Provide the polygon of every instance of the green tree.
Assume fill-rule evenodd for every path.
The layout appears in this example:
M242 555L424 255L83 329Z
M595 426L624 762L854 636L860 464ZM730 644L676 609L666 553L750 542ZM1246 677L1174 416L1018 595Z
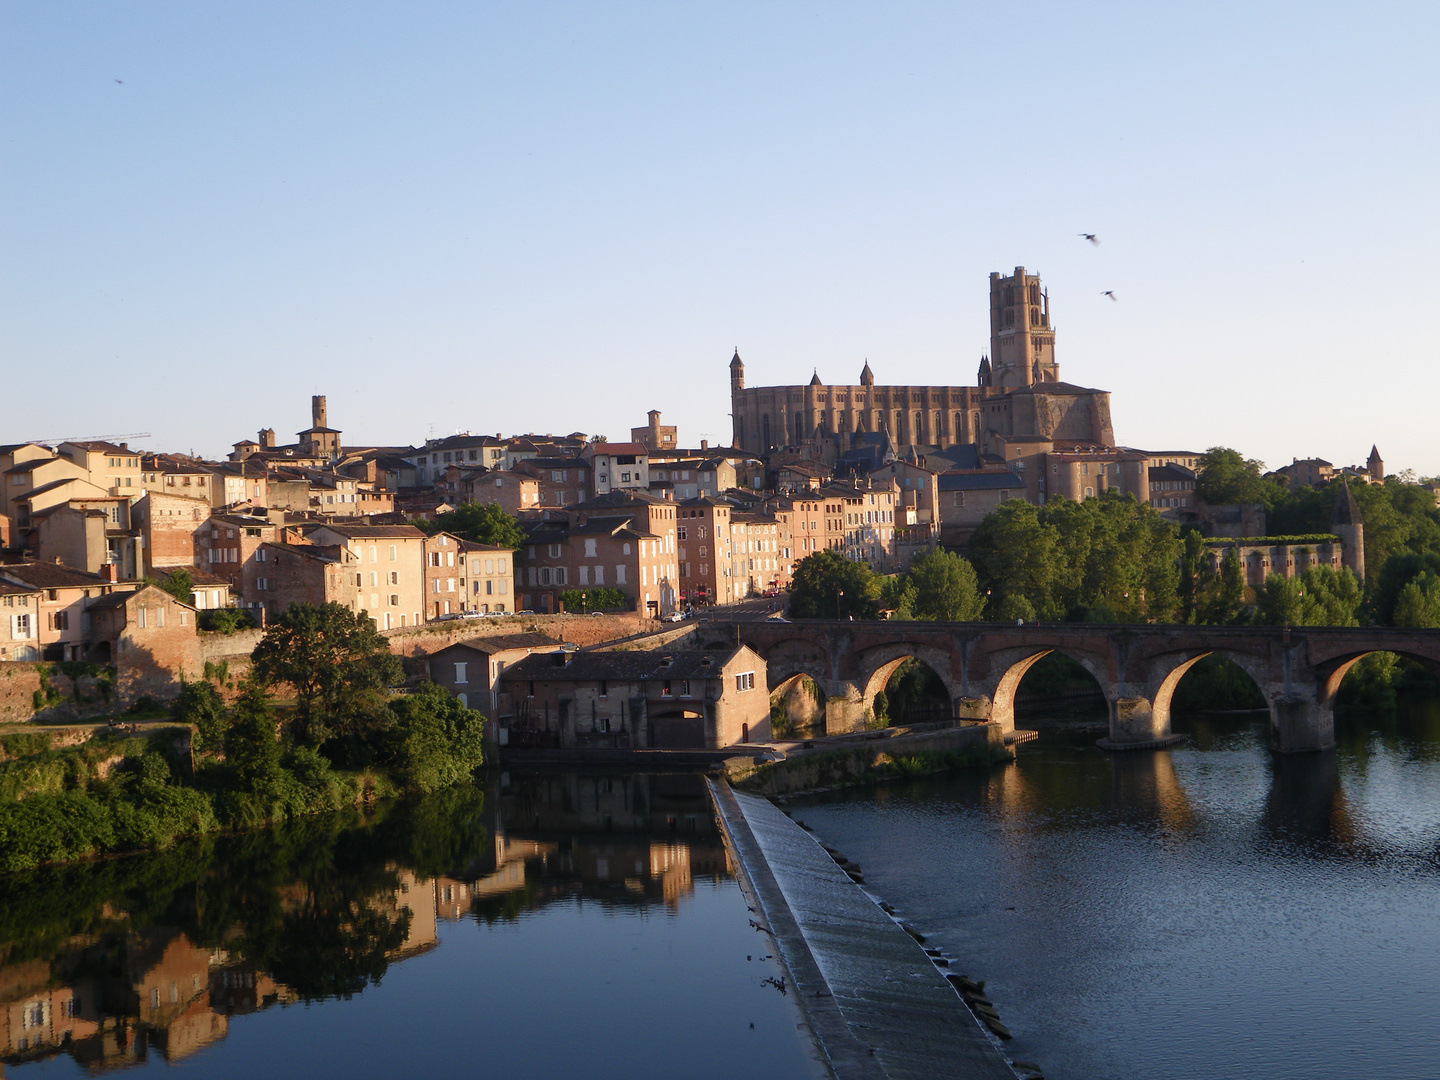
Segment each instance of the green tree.
M147 584L154 585L168 593L178 601L184 604L193 606L194 599L193 595L194 583L190 570L180 566L163 575L146 575L144 579Z
M1392 611L1392 622L1394 626L1417 628L1440 628L1440 576L1428 570L1402 585Z
M288 684L296 693L296 734L306 744L318 746L335 735L352 738L385 719L382 690L399 679L402 665L367 615L332 602L323 605L293 604L271 625L251 656L254 675L269 684Z
M907 586L914 589L913 617L922 620L953 622L978 620L985 608L985 598L979 587L975 568L964 558L942 549L937 548L920 555L914 559L906 576Z
M1362 597L1359 583L1348 569L1337 571L1327 566L1309 568L1299 577L1287 578L1278 574L1269 574L1257 592L1256 617L1261 624L1281 626L1358 626L1358 611Z
M1203 588L1210 577L1208 558L1208 549L1203 536L1198 529L1190 528L1185 531L1182 537L1183 546L1178 583L1179 621L1195 624L1199 618L1199 604Z
M1396 625L1396 607L1401 593L1409 583L1432 575L1440 575L1440 552L1404 552L1394 554L1377 568L1370 568L1370 611L1373 622L1383 625Z
M1245 602L1245 588L1244 571L1235 547L1231 545L1227 547L1220 561L1219 575L1207 575L1197 591L1195 610L1197 622L1215 625L1233 624L1238 621Z
M277 787L283 774L280 762L280 749L277 738L277 725L263 687L253 679L246 682L233 708L231 722L224 732L223 743L227 761L234 771L237 785L241 790L257 794L271 793Z
M195 682L183 682L180 692L172 706L172 717L179 722L196 725L197 730L196 749L204 750L216 749L222 744L226 721L223 701L213 685L207 681Z
M397 717L396 734L398 741L395 765L404 785L411 790L430 792L467 780L483 762L483 728L486 719L477 711L469 709L436 683L423 683L412 693L395 699L392 706Z
M633 606L622 590L608 587L586 589L568 589L560 592L559 599L565 610L571 612L610 610L630 610Z
M967 546L967 553L987 594L987 610L991 616L1011 621L1015 618L1059 618L1063 611L1053 594L1064 566L1058 549L1059 531L1041 520L1039 509L1022 500L1005 501L980 523ZM1020 608L1011 598L1023 599L1030 615L1023 616L1011 614Z
M1278 484L1263 477L1264 463L1254 459L1245 459L1238 451L1224 447L1212 447L1202 456L1197 474L1196 489L1198 496L1209 505L1261 503L1269 507L1283 497L1283 490Z
M866 563L851 561L832 549L826 549L807 556L797 565L790 590L789 612L796 618L845 618L872 619L878 617L880 584Z
M497 505L466 502L455 509L438 515L434 520L416 523L429 534L445 531L471 542L520 550L526 543L525 535L514 518Z

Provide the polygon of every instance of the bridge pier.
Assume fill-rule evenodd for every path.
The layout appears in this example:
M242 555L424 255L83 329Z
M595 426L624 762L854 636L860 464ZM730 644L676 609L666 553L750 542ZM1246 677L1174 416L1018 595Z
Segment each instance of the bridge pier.
M1333 748L1335 744L1333 701L1308 699L1292 693L1270 696L1270 745L1272 750L1284 754L1312 752Z
M843 734L864 730L866 723L864 699L860 689L852 682L827 680L824 686L827 696L825 703L825 731L826 735Z

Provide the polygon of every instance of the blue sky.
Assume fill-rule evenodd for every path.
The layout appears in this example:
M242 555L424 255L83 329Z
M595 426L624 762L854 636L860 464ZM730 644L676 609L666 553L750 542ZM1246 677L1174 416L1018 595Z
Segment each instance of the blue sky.
M1433 418L1440 389L1433 321L1440 281L1436 211L1438 4L844 4L8 3L0 11L0 342L8 401L0 441L150 430L145 446L219 454L263 425L285 434L308 426L308 395L323 392L347 441L409 443L454 430L624 433L657 407L687 442L729 439L727 361L738 345L750 384L854 380L867 358L881 383L971 383L987 343L987 274L1021 265L1042 274L1051 298L1063 379L1110 390L1118 441L1150 450L1232 445L1275 466L1301 455L1358 463L1377 442L1390 468L1440 474Z

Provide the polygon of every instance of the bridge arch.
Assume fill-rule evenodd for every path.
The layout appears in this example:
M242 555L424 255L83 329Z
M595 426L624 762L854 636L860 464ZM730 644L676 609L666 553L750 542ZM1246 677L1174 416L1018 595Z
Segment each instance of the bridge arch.
M990 663L1001 672L995 684L991 699L989 718L1000 724L1002 730L1008 733L1015 729L1015 699L1024 676L1042 659L1053 654L1062 655L1078 664L1092 676L1106 701L1108 711L1114 712L1114 694L1111 689L1112 681L1102 658L1093 656L1086 651L1050 645L1039 644L1021 649L1007 649L990 655Z
M821 680L801 671L778 681L770 680L770 719L772 738L806 737L827 734L826 703L829 697Z
M825 685L832 677L832 665L829 649L817 639L796 634L772 643L763 652L767 667L767 676L770 687L774 688L800 675L808 675Z
M1348 652L1326 662L1318 667L1321 677L1321 703L1332 710L1345 676L1358 662L1368 656L1378 653L1387 652L1418 664L1440 680L1440 663L1435 658L1400 648L1376 649L1363 651Z
M857 660L862 675L858 681L863 710L873 710L876 695L884 689L895 672L908 660L918 660L933 672L944 686L950 706L950 717L954 717L956 707L962 695L962 683L953 670L953 660L950 651L932 643L909 641L903 639L868 649L858 655Z

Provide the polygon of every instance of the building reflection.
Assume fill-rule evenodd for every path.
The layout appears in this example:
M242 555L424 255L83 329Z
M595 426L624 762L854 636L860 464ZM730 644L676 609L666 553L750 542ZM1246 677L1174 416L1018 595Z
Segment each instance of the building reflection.
M317 907L337 910L340 933L362 926L370 927L368 940L384 942L382 968L439 947L442 922L470 918L486 921L517 917L556 902L589 902L630 907L677 908L701 880L732 876L701 776L608 775L542 774L515 777L488 795L483 816L487 839L479 856L452 874L426 877L391 860L357 872L357 878L381 880L384 886L337 900L306 881L290 881L267 892L276 920L296 917L302 929L310 926ZM0 964L0 1065L15 1065L66 1054L91 1073L135 1066L156 1055L168 1063L180 1062L226 1037L233 1018L322 996L315 988L329 985L322 974L302 987L276 978L274 970L294 971L312 956L247 956L251 927L238 923L218 933L222 946L204 946L179 927L147 927L74 935L55 957ZM113 900L102 906L104 924L124 926L128 916ZM0 959L11 947L0 941Z

